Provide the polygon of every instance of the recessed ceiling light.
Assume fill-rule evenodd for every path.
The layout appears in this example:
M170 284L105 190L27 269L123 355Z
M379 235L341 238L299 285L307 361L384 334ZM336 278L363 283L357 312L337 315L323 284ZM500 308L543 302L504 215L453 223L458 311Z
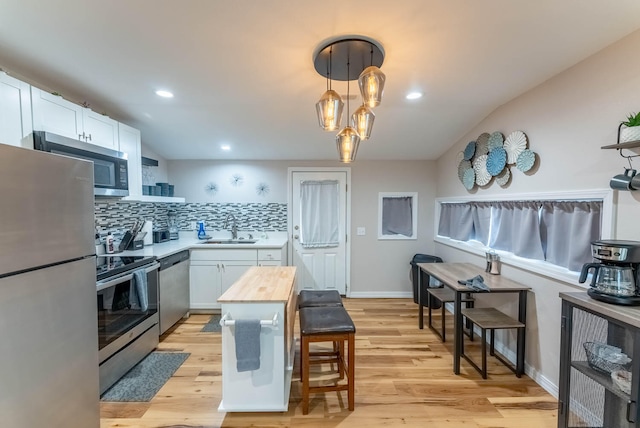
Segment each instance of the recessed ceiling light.
M173 98L174 94L170 92L165 90L157 90L156 93L158 96L166 98Z
M232 148L228 145L221 145L221 149L224 151L230 151L231 149Z
M420 92L411 92L406 95L406 99L411 100L413 100L421 98L424 95Z

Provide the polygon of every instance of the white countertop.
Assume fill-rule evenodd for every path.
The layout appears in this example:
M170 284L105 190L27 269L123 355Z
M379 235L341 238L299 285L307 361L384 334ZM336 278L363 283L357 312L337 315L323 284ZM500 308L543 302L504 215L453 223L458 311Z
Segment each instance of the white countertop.
M192 234L181 234L180 239L146 246L142 249L133 251L126 251L116 254L120 256L155 256L159 258L165 257L174 254L183 250L198 249L268 249L281 248L288 243L286 233L277 234L273 234L266 239L258 239L257 242L250 244L208 244L202 243L206 240L200 240ZM212 237L207 240L219 239L218 237Z

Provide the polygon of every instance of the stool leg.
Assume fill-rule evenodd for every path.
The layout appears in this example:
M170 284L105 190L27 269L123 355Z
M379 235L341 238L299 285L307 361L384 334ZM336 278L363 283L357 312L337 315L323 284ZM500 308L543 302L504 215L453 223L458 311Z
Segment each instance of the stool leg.
M481 353L482 351L482 378L485 379L487 378L487 366L486 345L486 330L485 328L481 328L482 336Z
M428 326L431 327L432 327L432 312L433 296L430 294L432 293L427 293L428 299L427 298L428 312Z
M342 340L336 343L338 343L338 365L339 379L344 379L345 374L344 370L345 364L345 351L344 340Z
M348 337L348 400L349 410L353 412L355 405L355 333L350 333Z
M309 342L307 336L301 336L301 369L302 391L302 409L303 415L308 414L309 410Z

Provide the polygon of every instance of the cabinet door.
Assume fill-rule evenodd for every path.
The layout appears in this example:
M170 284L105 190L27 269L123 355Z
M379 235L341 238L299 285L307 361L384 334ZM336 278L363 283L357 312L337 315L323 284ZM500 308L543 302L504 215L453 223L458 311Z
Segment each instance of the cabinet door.
M83 117L83 107L66 100L60 96L54 95L34 87L31 90L32 99L33 125L34 130L50 132L75 139L81 139L83 127L82 123Z
M228 289L251 267L256 265L255 261L222 261L221 264L221 295Z
M217 300L220 295L220 272L219 263L213 262L195 262L191 261L190 270L190 309L208 309L219 308L220 306Z
M34 146L22 141L23 138L28 136L32 131L31 101L30 94L30 85L26 83L0 72L0 143L31 148Z
M141 146L141 136L140 131L125 124L119 122L118 126L119 142L119 151L127 153L128 157L128 169L129 191L129 195L128 199L138 200L142 194Z
M118 150L118 122L105 115L98 113L86 108L83 108L83 130L86 142L98 145L109 149Z

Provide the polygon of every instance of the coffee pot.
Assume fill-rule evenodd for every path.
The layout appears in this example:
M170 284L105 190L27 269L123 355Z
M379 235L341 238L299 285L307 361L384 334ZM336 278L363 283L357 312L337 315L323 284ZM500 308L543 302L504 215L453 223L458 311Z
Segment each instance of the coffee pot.
M592 279L590 286L594 288L601 293L613 296L624 297L636 296L636 284L634 270L631 266L610 265L599 263L587 263L582 268L579 282L585 282L589 271L594 268Z
M596 262L583 264L579 279L580 284L586 282L588 274L593 271L592 277L588 294L591 298L612 304L627 305L640 305L640 294L637 290L640 286L640 242L623 240L599 240L591 242L591 253Z

